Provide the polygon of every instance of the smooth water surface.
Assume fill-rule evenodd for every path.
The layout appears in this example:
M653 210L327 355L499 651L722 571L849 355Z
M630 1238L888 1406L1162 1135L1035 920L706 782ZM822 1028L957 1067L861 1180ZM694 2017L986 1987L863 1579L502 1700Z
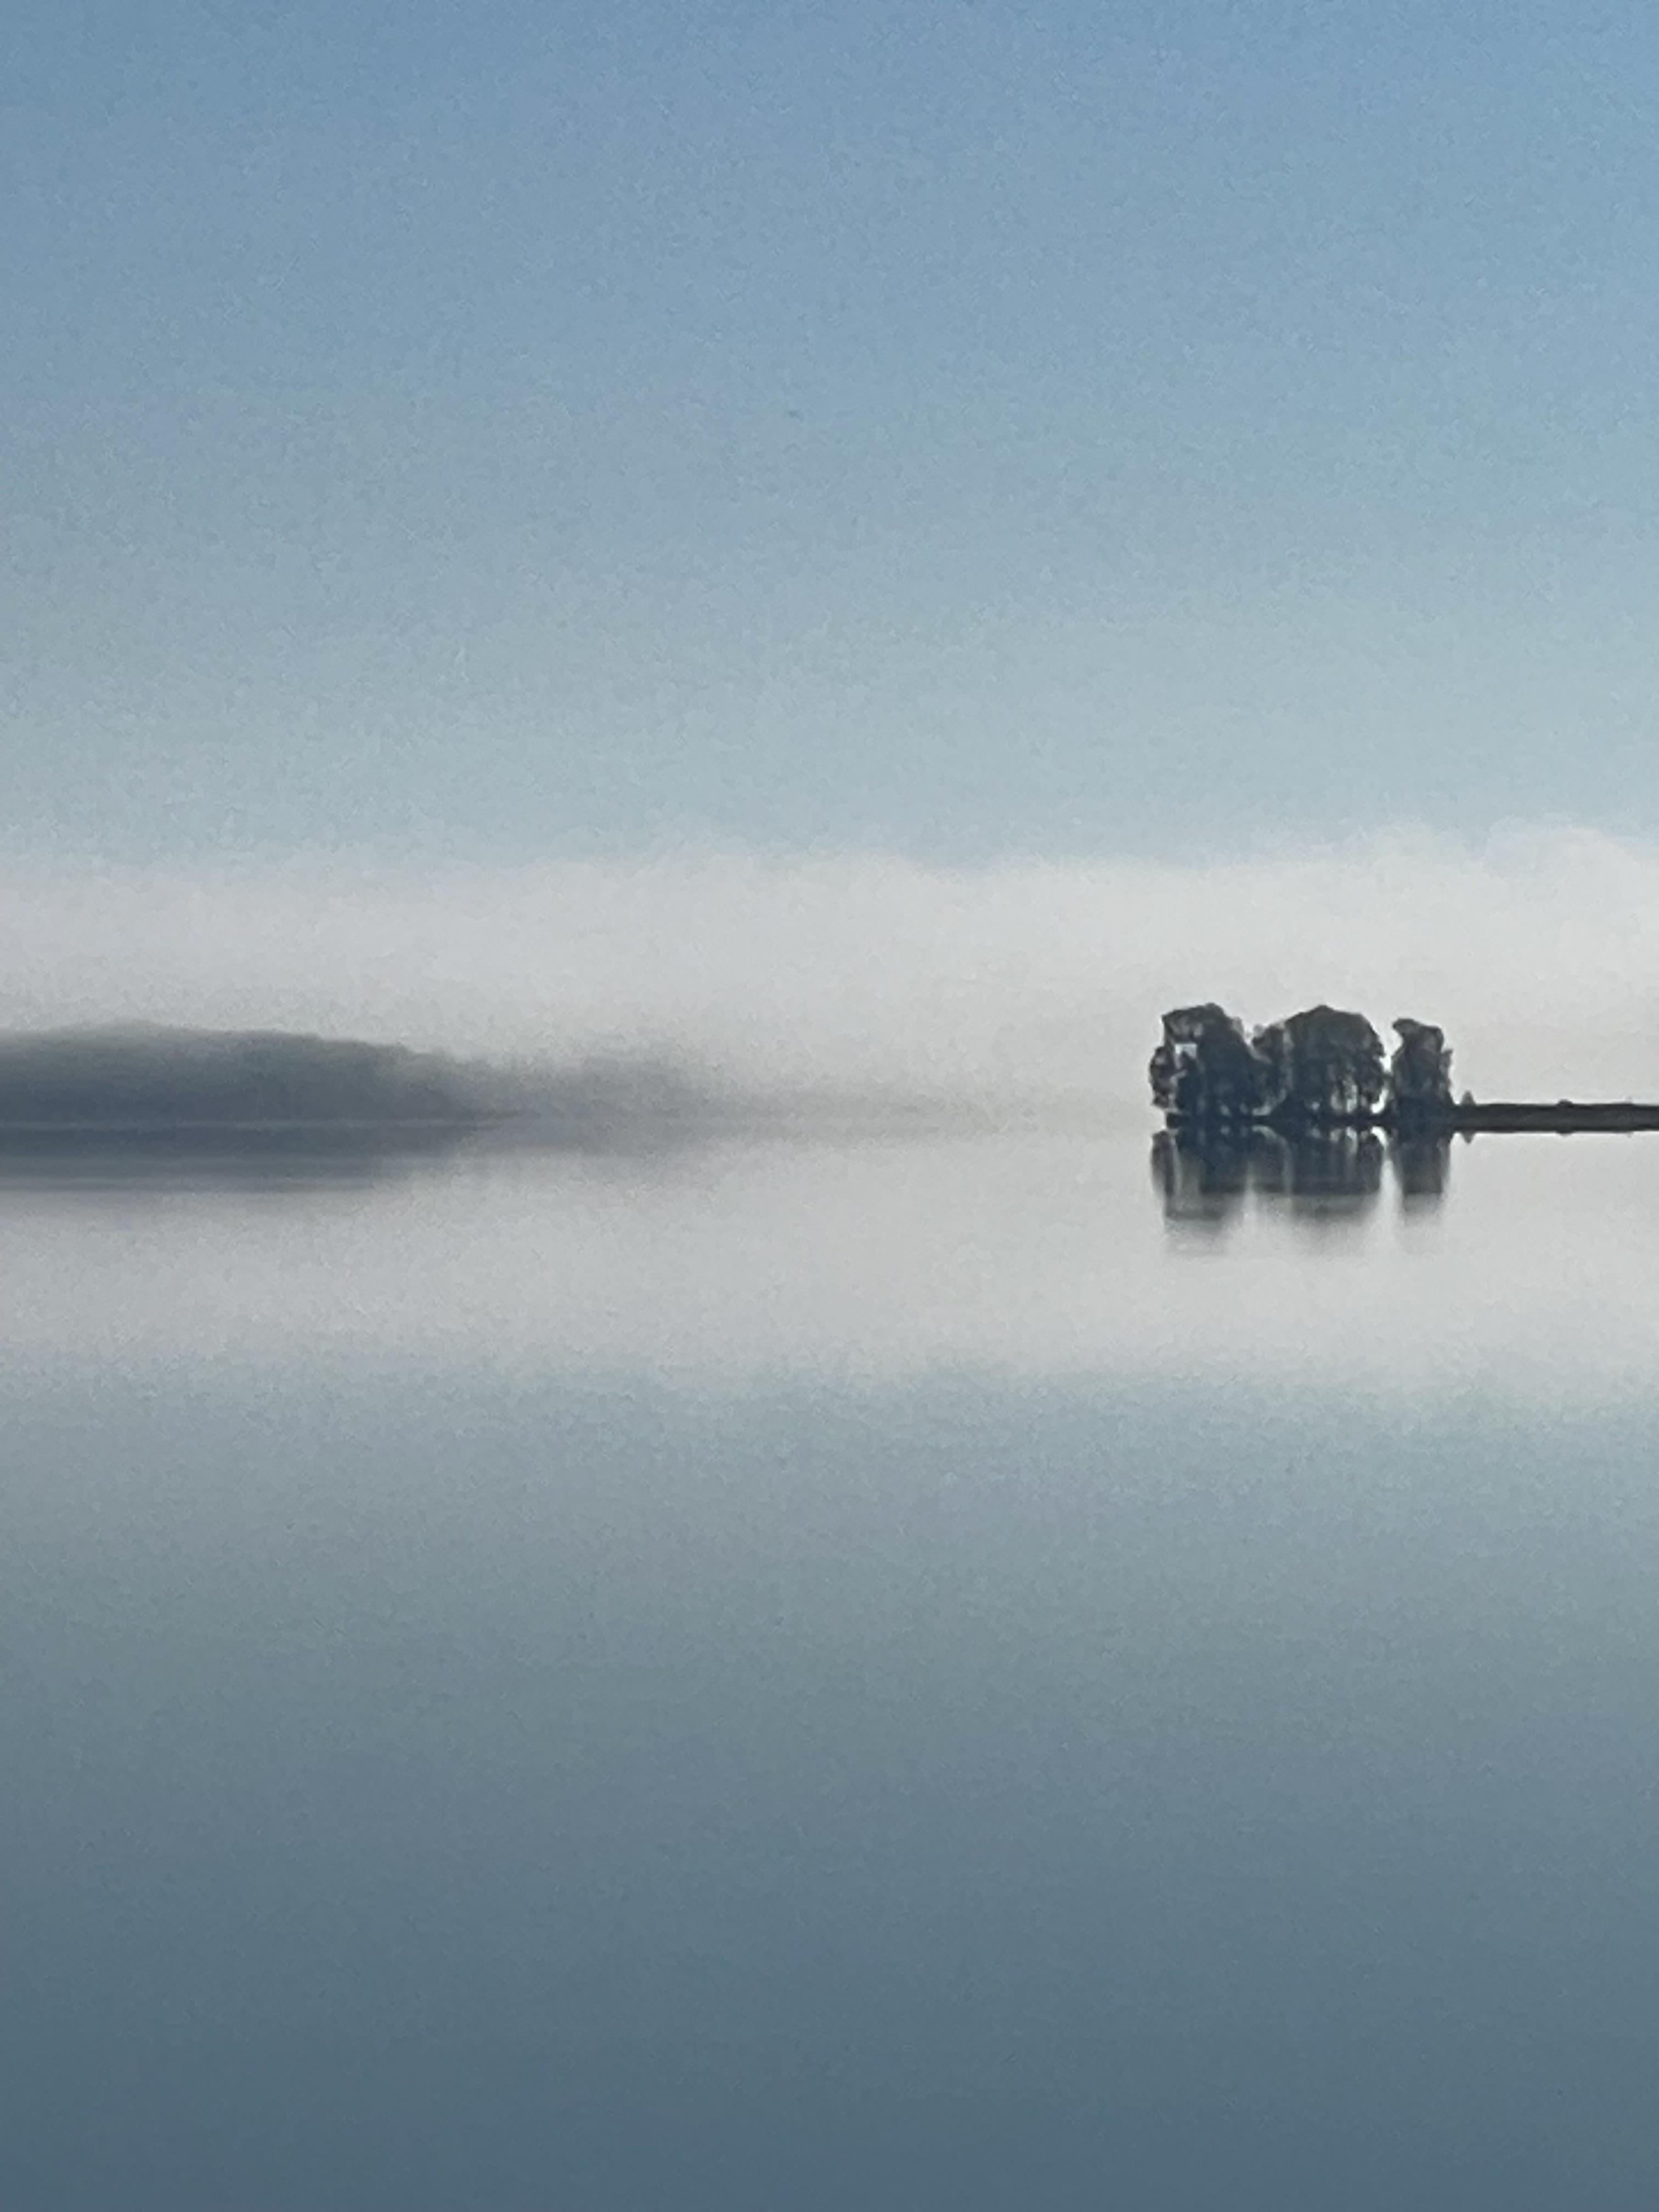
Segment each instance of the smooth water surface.
M1388 1170L1171 1200L1144 1141L1034 1132L991 1139L740 1149L645 1161L38 1162L4 1183L0 1753L7 1778L0 2203L196 2212L759 2212L769 2207L1635 2208L1651 2201L1659 1970L1659 1516L1650 1264L1659 1219L1659 1146L1577 1139L1458 1147L1439 1203Z

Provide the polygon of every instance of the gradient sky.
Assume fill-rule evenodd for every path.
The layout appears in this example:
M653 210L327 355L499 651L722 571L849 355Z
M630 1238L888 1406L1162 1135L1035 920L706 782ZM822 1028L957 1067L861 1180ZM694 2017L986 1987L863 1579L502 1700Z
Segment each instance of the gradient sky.
M1644 835L1659 825L1656 380L1659 16L1633 5L1120 5L673 0L14 0L3 43L5 171L0 836L12 848L137 858L319 845L469 856L647 850L680 839L775 849L875 845L947 860L1017 852L1203 854L1414 820L1478 837L1498 821L1562 817Z

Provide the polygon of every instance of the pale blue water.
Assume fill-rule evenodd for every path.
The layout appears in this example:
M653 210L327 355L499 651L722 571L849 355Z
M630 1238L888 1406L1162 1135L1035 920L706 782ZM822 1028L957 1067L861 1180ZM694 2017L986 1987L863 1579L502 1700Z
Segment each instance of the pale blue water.
M1483 1267L1514 1212L1507 1154L1461 1160L1438 1220L1322 1224L1310 1245L1267 1216L1196 1256L1163 1226L1139 1146L727 1164L678 1179L440 1177L365 1189L40 1190L12 1194L0 1559L4 1873L0 1895L0 2202L11 2212L619 2212L1103 2206L1236 2212L1646 2207L1659 2166L1659 1401L1619 1320L1652 1195L1622 1154L1622 1210L1574 1185L1607 1154L1543 1152L1539 1274ZM824 1222L872 1237L906 1189L913 1336L884 1364L896 1261L835 1246ZM1066 1264L1079 1213L1133 1278L1117 1316ZM975 1252L1011 1289L1000 1356L969 1275ZM669 1310L645 1259L615 1259L631 1224L694 1315ZM1539 1301L1554 1297L1559 1362L1540 1381ZM410 1239L455 1261L410 1283Z

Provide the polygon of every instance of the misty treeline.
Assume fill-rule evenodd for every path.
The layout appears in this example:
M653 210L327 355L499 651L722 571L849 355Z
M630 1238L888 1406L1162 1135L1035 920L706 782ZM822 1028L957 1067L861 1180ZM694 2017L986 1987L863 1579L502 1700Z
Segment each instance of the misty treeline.
M1397 1127L1430 1124L1452 1108L1451 1056L1441 1028L1402 1017L1392 1024L1399 1042L1391 1057L1371 1023L1363 1015L1320 1004L1247 1035L1242 1022L1213 1002L1172 1010L1163 1017L1163 1036L1148 1066L1153 1099L1172 1123L1221 1128L1259 1122L1289 1129L1389 1122Z
M601 1142L673 1127L708 1103L684 1073L665 1061L641 1056L596 1054L562 1066L498 1067L391 1044L271 1031L203 1031L137 1024L120 1028L0 1036L0 1133L30 1128L72 1131L285 1127L468 1128L505 1122L532 1126L568 1143Z

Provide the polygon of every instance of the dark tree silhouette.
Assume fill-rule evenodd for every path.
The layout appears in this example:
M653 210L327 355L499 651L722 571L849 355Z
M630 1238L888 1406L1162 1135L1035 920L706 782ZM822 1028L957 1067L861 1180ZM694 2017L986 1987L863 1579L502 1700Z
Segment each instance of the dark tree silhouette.
M1382 1040L1364 1016L1321 1004L1255 1033L1253 1052L1262 1070L1267 1112L1292 1122L1316 1126L1347 1121L1375 1114L1386 1091L1388 1080Z
M1383 1124L1407 1136L1430 1136L1455 1126L1474 1102L1453 1103L1451 1056L1440 1028L1402 1016L1393 1025L1400 1042L1389 1062L1377 1032L1364 1015L1320 1003L1245 1036L1242 1024L1215 1002L1174 1009L1164 1016L1163 1037L1148 1068L1154 1100L1173 1127L1226 1131L1248 1124L1269 1127L1287 1137Z
M1438 1027L1401 1017L1392 1024L1401 1041L1390 1061L1390 1088L1396 1121L1403 1127L1416 1127L1443 1115L1452 1107L1451 1053L1445 1046L1443 1031Z
M1262 1064L1244 1034L1242 1024L1215 1003L1172 1010L1164 1017L1162 1042L1153 1054L1148 1070L1155 1103L1172 1119L1196 1124L1217 1125L1255 1120L1266 1105Z

